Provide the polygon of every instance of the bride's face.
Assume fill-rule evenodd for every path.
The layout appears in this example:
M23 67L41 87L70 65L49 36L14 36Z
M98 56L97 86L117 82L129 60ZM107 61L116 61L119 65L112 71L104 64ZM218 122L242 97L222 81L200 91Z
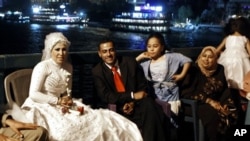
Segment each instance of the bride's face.
M66 61L68 53L68 48L66 43L64 42L58 42L53 48L51 52L51 56L54 61L58 64L61 64Z

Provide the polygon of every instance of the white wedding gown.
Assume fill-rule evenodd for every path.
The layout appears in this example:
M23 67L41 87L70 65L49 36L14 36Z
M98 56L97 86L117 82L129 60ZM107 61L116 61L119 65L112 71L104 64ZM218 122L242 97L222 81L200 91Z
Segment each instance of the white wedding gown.
M86 105L84 105L79 102L75 101L79 105L84 106L84 115L78 115L74 113L69 113L63 114L60 107L54 106L49 105L51 104L42 104L34 102L30 99L25 102L32 108L25 112L26 117L28 117L28 120L46 128L49 132L51 141L142 141L141 135L136 125L124 117L110 110L102 109L95 110Z
M83 115L78 115L74 113L69 113L63 114L60 106L56 105L55 101L56 102L58 98L58 95L66 91L66 89L71 88L70 83L71 79L70 66L64 66L62 67L57 65L50 59L42 62L37 65L33 70L31 81L30 92L29 96L24 103L21 108L22 112L29 122L32 122L44 127L49 131L51 141L142 141L142 138L140 132L135 124L126 118L122 116L115 112L111 111L107 109L93 109L89 106L84 104L80 101L74 99L74 103L78 105L84 107L84 111ZM15 116L15 118L23 118L21 115L19 116ZM13 111L18 111L14 109Z

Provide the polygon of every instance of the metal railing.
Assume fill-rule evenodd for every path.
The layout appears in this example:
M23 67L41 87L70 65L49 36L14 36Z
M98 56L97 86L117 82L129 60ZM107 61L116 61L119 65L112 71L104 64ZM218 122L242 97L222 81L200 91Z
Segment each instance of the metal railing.
M93 91L94 90L92 81L91 72L91 68L100 61L99 57L96 51L85 51L83 52L70 52L70 58L73 65L73 82L72 95L77 98L83 98L84 103L88 104L92 104L95 100L95 97ZM19 69L26 68L32 68L39 62L41 58L41 54L40 53L37 53L33 54L10 54L0 55L0 104L6 103L4 88L4 80L5 76L14 71ZM173 48L172 50L176 52L179 52L193 59L195 59L201 49L202 48L197 47L195 48ZM133 50L129 51L129 50L124 51L118 50L118 55L134 56L136 56L143 51L141 50Z

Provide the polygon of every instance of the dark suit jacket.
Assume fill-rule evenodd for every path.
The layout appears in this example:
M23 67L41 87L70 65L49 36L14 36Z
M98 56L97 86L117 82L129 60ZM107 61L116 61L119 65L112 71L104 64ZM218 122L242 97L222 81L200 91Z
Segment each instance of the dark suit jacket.
M134 100L131 97L131 92L136 92L140 90L146 90L147 86L147 82L144 76L143 70L142 70L141 66L137 63L135 59L131 57L117 57L121 73L123 83L124 83L126 91L123 93L118 93L116 90L113 78L113 74L111 70L107 67L105 63L102 61L95 66L92 70L94 81L95 88L98 95L104 102L109 103L116 104L121 106L125 104L123 103L129 102Z
M141 67L134 58L126 57L118 57L118 61L121 73L123 83L124 83L126 91L123 93L118 93L115 87L112 71L108 68L104 62L98 63L92 70L94 81L96 91L99 96L104 102L116 104L117 112L123 115L135 123L142 132L142 136L144 141L166 141L169 137L169 122L162 110L160 106L156 104L154 100L149 97L146 97L140 100L135 100L131 98L131 92L137 92L141 90L147 91L147 81L145 77L144 73ZM125 102L135 101L135 105L133 114L127 115L122 112L122 108Z

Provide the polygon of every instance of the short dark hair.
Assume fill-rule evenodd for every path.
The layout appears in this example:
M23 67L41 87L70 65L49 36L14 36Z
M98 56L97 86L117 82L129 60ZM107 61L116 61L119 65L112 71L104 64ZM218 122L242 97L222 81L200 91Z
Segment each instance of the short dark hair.
M104 43L111 42L115 48L115 43L110 37L106 37L102 39L98 44L98 50L100 50L100 45Z

